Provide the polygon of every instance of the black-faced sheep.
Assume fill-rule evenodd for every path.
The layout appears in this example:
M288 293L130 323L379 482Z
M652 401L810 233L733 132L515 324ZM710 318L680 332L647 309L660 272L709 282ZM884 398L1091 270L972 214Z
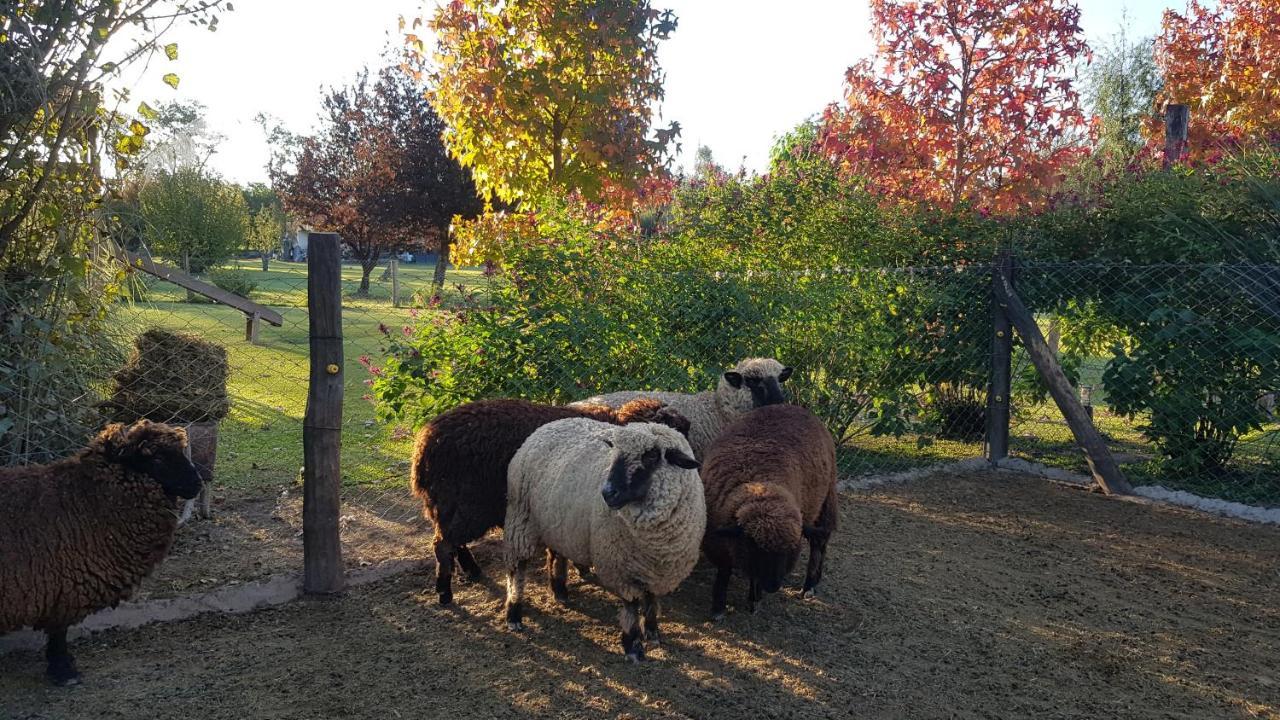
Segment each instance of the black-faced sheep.
M530 436L510 463L507 520L504 538L508 577L506 617L510 629L522 629L523 596L527 563L545 546L559 563L553 576L553 591L563 590L563 560L593 567L597 582L623 600L621 643L628 660L644 659L641 624L646 638L658 642L658 598L674 590L695 566L706 522L703 492L689 444L683 436L662 424L640 423L617 427L586 419L568 419L544 425Z
M439 415L419 432L411 469L411 489L423 502L425 515L434 525L433 550L437 561L436 588L441 605L452 603L452 573L455 559L472 578L479 578L481 570L467 546L503 524L507 505L507 466L523 442L543 424L566 418L588 417L615 424L640 421L659 422L688 433L689 422L657 399L627 403L617 410L601 405L570 407L542 405L519 399L499 399L472 402Z
M748 608L753 611L763 592L776 592L799 559L803 540L808 540L810 553L802 596L812 594L821 578L827 541L838 525L835 444L825 425L809 411L793 404L758 408L731 424L709 450L702 472L708 515L707 533L703 548L717 570L713 591L712 616L717 619L725 613L728 582L735 567L749 579Z
M66 630L96 610L114 606L130 595L140 580L159 564L171 545L177 521L175 498L192 498L202 489L198 470L184 454L186 439L183 430L143 420L130 426L111 424L77 455L46 465L0 468L0 634L26 626L47 632L47 675L55 685L78 683L79 675L66 643Z
M781 385L792 375L792 369L771 358L750 358L740 361L734 369L723 373L714 391L705 391L695 394L652 391L619 391L592 397L580 402L584 404L600 404L617 407L638 398L655 398L666 403L690 421L689 439L696 458L703 459L707 450L723 429L736 419L754 408L787 402Z

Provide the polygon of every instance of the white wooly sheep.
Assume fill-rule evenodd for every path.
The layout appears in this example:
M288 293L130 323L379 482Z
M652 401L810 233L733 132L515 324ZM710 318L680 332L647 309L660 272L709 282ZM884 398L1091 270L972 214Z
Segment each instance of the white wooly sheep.
M714 391L705 391L694 394L654 391L619 391L595 396L577 403L601 404L616 408L638 398L653 398L664 402L690 421L689 439L696 458L700 460L723 429L738 418L757 407L787 402L781 386L792 374L792 369L771 358L749 358L740 361L734 369L723 373Z
M545 424L526 440L508 466L508 502L504 536L508 578L506 617L511 630L522 629L523 593L528 563L544 545L548 550L552 589L559 602L566 603L565 579L568 561L593 568L600 584L624 601L621 616L623 650L629 660L638 661L644 658L641 624L646 638L658 643L658 598L671 592L690 574L698 558L706 523L704 493L689 443L679 432L661 424L644 423L616 426L579 417Z

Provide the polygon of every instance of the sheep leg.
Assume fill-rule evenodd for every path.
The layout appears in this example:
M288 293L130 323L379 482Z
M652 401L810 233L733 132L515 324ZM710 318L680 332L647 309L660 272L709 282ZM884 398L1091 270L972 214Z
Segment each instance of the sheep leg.
M456 546L441 537L437 537L434 542L434 552L437 564L436 571L436 581L435 588L439 596L439 604L444 605L452 604L453 598L451 578L456 554Z
M626 600L620 613L620 621L622 629L621 636L621 643L627 660L633 662L639 662L645 659L640 620L640 600Z
M466 572L469 580L477 581L483 578L483 572L470 550L466 545L458 545L456 548L458 563L464 572Z
M661 643L661 636L658 618L660 610L660 601L653 593L645 592L643 598L643 608L644 612L643 625L644 639L656 645Z
M718 566L713 586L711 616L713 621L724 619L727 609L727 593L732 571L731 566Z
M523 630L522 618L523 614L523 599L528 563L528 559L518 559L508 570L507 586L506 617L508 629L515 631Z
M815 538L810 540L810 552L804 585L801 596L803 598L816 596L816 588L822 577L827 542L827 538L823 538Z
M60 627L46 630L47 640L46 656L47 662L47 676L51 683L57 686L65 686L76 685L80 683L80 674L77 670L73 656L68 651L66 635L67 627Z
M548 548L547 553L547 573L549 578L550 588L557 602L562 605L568 606L567 576L568 572L568 559L562 556L558 556Z
M759 582L753 577L749 580L748 603L748 611L753 614L757 611L758 604L761 599L763 594Z

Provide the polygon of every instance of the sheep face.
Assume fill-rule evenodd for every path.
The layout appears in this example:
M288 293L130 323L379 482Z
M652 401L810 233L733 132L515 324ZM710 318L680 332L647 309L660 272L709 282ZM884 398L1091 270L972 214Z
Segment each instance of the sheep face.
M678 448L663 447L658 437L646 432L621 429L614 432L612 438L602 438L606 445L614 448L609 474L602 486L601 493L605 503L610 509L617 510L630 503L643 502L647 496L655 472L664 462L685 469L696 469L700 464Z
M792 374L792 369L771 358L754 358L741 361L733 370L724 373L717 391L720 397L721 404L739 413L744 413L754 408L775 404L781 404L787 401L782 385Z
M100 433L90 448L100 452L111 462L122 465L130 471L149 476L161 485L168 496L187 499L198 495L202 484L197 468L185 454L186 434L182 429L143 420L131 425L111 424Z

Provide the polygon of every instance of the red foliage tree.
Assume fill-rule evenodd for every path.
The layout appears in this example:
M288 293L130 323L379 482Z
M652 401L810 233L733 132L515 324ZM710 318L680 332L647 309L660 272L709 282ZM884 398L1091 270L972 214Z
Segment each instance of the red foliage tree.
M845 171L863 180L870 190L891 198L951 206L966 203L995 211L1010 211L1038 203L1064 163L1080 152L1087 125L1074 84L1073 64L1088 52L1080 27L1078 8L1066 0L871 0L877 54L847 70L845 104L830 106L825 113L821 141L824 148L840 160Z
M1257 139L1280 140L1280 32L1280 3L1275 0L1221 0L1212 8L1192 0L1184 13L1165 11L1162 31L1156 41L1156 59L1166 84L1157 102L1187 104L1192 109L1188 138L1188 154L1193 160L1217 152L1222 145ZM1152 124L1153 140L1159 141L1163 127Z
M428 240L440 251L439 262L442 266L448 256L449 224L455 215L474 216L484 209L468 172L449 156L441 137L446 127L427 101L421 88L397 68L385 68L373 79L364 71L351 87L332 90L323 100L324 120L320 133L300 140L290 173L283 162L272 162L272 176L289 213L315 228L338 233L363 269L358 294L368 295L370 273L383 255L418 245Z

